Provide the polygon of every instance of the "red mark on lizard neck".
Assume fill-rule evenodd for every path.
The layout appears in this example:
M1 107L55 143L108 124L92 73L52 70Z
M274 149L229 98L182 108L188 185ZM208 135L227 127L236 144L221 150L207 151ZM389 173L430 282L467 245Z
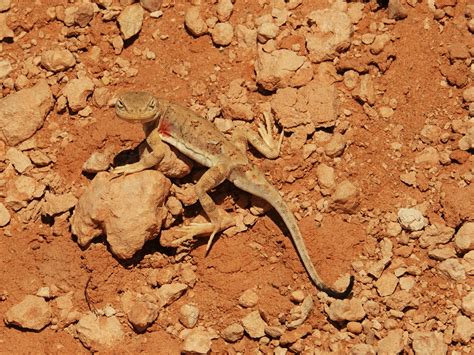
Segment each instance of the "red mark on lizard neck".
M158 128L158 131L161 135L166 136L171 136L172 128L173 128L171 123L169 121L168 122L164 116L160 121Z

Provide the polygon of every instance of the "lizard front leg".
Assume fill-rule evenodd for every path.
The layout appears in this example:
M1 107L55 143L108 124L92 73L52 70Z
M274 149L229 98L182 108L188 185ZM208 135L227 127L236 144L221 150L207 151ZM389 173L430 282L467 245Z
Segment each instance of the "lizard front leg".
M258 134L252 130L241 128L237 128L232 135L232 140L234 143L241 151L246 152L248 142L258 151L268 159L276 159L279 155L284 132L281 132L278 140L274 140L273 134L276 130L270 112L263 112L265 123L259 122L258 129Z
M208 253L212 244L214 238L217 233L230 227L235 225L235 221L225 211L218 207L209 195L208 192L222 183L230 175L230 169L224 164L219 164L208 169L202 176L195 186L195 191L200 203L210 222L211 223L193 223L187 226L179 227L175 231L184 233L184 236L180 237L177 241L175 240L173 244L177 242L181 243L193 238L196 236L210 234L210 236L206 248L206 254Z

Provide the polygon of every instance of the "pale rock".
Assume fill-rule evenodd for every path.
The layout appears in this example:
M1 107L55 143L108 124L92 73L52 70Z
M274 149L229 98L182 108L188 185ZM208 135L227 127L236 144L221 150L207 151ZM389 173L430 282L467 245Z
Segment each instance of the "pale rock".
M388 331L387 335L378 342L377 347L377 354L383 355L398 354L402 351L405 343L404 335L404 331L401 329L397 329Z
M59 194L55 194L47 192L45 195L45 202L42 207L42 213L49 216L54 216L68 211L74 207L78 201L76 197L71 193Z
M467 317L462 315L458 315L455 320L455 327L453 336L453 340L460 343L465 344L470 344L471 340L474 335L474 322Z
M150 12L154 12L160 10L163 2L163 0L140 0L140 5L146 10Z
M155 321L158 316L159 310L160 308L154 297L148 294L143 294L133 293L127 290L121 297L121 301L122 307L134 329L138 332L143 332Z
M267 325L265 329L265 334L274 339L280 338L282 336L286 329L284 326L278 325L273 326Z
M406 18L408 14L406 9L402 4L400 0L390 0L388 4L388 15L389 19L400 20Z
M1 41L6 38L12 38L14 37L14 33L12 29L8 26L8 20L7 22L8 15L3 13L0 13L0 41Z
M310 295L306 296L301 305L296 305L290 310L290 314L287 320L287 324L286 325L288 329L294 329L298 327L304 323L309 316L310 313L313 308L314 304L313 299Z
M5 78L12 72L13 68L9 60L0 60L0 79L4 79Z
M339 106L337 97L338 93L334 84L312 80L306 85L298 89L292 88L288 88L278 89L276 94L272 95L271 104L276 120L286 131L294 131L296 127L303 125L307 126L309 134L313 132L315 128L325 128L334 126L339 112Z
M382 274L382 275L375 283L375 285L377 289L378 294L383 297L392 295L395 291L396 288L398 284L398 279L393 273L389 272L386 272Z
M387 225L386 231L389 236L394 237L395 237L401 233L402 229L402 228L399 223L393 222L389 222Z
M466 271L467 275L472 276L474 276L474 251L470 251L463 256L462 263Z
M11 5L11 0L0 0L0 12L4 12L10 9Z
M18 149L13 147L12 147L7 150L5 157L13 166L18 173L22 174L33 167L31 161L27 155Z
M298 304L304 301L305 297L305 294L303 290L295 290L290 293L290 300L295 303L299 303Z
M247 289L239 298L239 305L246 308L254 307L258 302L258 296L256 292L252 289Z
M204 35L208 32L208 28L206 23L202 17L200 12L200 8L196 6L190 6L186 11L184 19L186 29L194 36L197 37Z
M263 22L257 29L257 38L260 43L266 43L268 40L276 38L278 34L279 30L279 28L275 23L271 22Z
M377 279L379 279L386 267L391 261L390 257L385 257L387 258L382 258L382 259L372 263L367 270L367 274L371 275Z
M142 26L144 14L144 9L138 4L131 4L133 5L126 6L120 14L117 19L123 39L126 40L136 35L140 32Z
M74 23L83 28L87 26L92 20L94 16L94 6L91 2L86 2L79 5L78 5L77 9L74 14Z
M428 221L423 215L420 211L415 208L400 208L397 214L398 221L402 228L409 231L418 231L423 229L428 223Z
M379 113L382 118L388 119L392 117L394 113L394 109L388 106L381 106L379 109Z
M458 144L459 148L460 149L466 151L472 149L474 149L474 126L469 128L464 136L460 139Z
M470 317L474 317L474 290L471 290L467 295L463 297L461 307L464 314Z
M4 227L5 226L10 222L11 218L10 214L3 203L0 202L0 227Z
M252 339L259 339L265 335L265 330L266 324L260 315L261 314L257 310L250 313L242 319L242 324L245 331Z
M459 260L455 258L450 258L452 259L448 259L441 262L437 265L438 270L444 275L450 278L455 281L460 281L465 279L466 278L466 274L465 269Z
M98 317L90 311L87 314L81 317L79 321L74 327L76 336L84 346L94 351L96 351L102 347L111 347L117 345L123 340L125 334L119 321L116 316L108 317Z
M9 308L5 314L4 320L7 325L12 325L20 327L24 329L39 331L51 323L52 313L49 304L42 298L37 296L27 295L21 302Z
M171 184L160 172L148 170L137 173L111 180L108 173L98 173L79 199L71 219L71 232L78 237L78 243L82 246L88 245L92 239L105 234L111 250L118 257L124 259L132 257L136 251L140 250L146 241L156 238L166 217L167 212L164 206Z
M291 50L281 49L268 53L267 53L259 49L257 59L255 62L255 68L257 84L261 86L265 89L271 91L289 86L292 78L300 68L302 68L306 61L305 56L300 56Z
M371 106L375 104L376 97L375 86L372 78L370 74L364 74L359 77L359 86L355 88L352 92L353 97L360 102L367 103Z
M336 132L331 138L324 148L325 153L328 157L332 158L340 156L344 151L346 145L346 141L345 137L341 134Z
M159 286L166 284L171 283L174 277L176 276L177 272L174 266L168 266L158 269L154 269L148 274L147 278L147 282L149 285L154 287Z
M244 334L244 328L238 323L232 323L224 329L221 333L222 338L226 341L232 343L242 339L242 338Z
M257 43L257 30L255 29L251 29L241 24L237 24L235 27L235 35L239 47L250 48L255 48Z
M192 288L196 284L197 280L197 276L190 264L183 264L181 268L181 273L180 277L181 281L187 285Z
M222 46L228 46L232 41L234 34L234 30L232 24L225 22L227 23L217 23L211 31L210 30L211 34L212 40L215 45Z
M58 318L59 327L63 328L79 320L81 317L78 312L73 310L74 306L73 302L73 298L74 292L71 291L66 294L59 296L54 299L54 305L57 310L55 314Z
M438 165L440 161L440 155L436 149L437 148L431 147L427 147L420 152L420 154L419 152L415 158L415 163L420 166L424 168L429 168Z
M97 173L102 171L106 171L109 168L111 159L111 151L98 152L100 151L94 151L82 166L82 170L87 173Z
M385 33L378 35L376 35L374 41L370 47L370 51L371 53L376 55L381 53L384 49L387 44L391 41L391 38L389 34Z
M47 115L53 107L53 99L51 90L45 80L40 80L36 85L30 88L18 91L0 99L0 140L4 141L7 145L14 146L31 137L42 125Z
M155 293L160 302L160 306L163 307L167 306L179 299L185 292L188 288L187 284L177 283L172 283L170 284L166 284L161 286Z
M368 344L355 344L350 350L350 355L376 355L376 352L373 346Z
M321 62L334 59L340 53L348 49L350 44L353 28L351 19L345 11L341 11L339 4L336 1L331 8L313 11L307 15L309 25L316 27L314 31L310 31L306 36L306 46L309 52L309 57L312 62Z
M216 9L217 17L220 22L224 22L228 21L233 11L233 6L234 8L233 2L230 0L219 0L216 6Z
M416 178L416 172L412 171L411 172L405 173L400 174L400 180L404 183L409 186L415 186L417 181Z
M182 352L186 353L197 354L208 354L211 348L213 335L205 330L199 329L193 329L187 331L183 341Z
M424 126L420 132L420 137L423 143L427 144L431 144L438 143L442 132L440 127L433 125L428 124Z
M360 77L359 73L354 70L351 69L344 72L343 76L343 80L344 84L349 90L353 90L357 85L359 82L359 77Z
M96 107L101 108L106 106L110 100L110 96L111 96L110 90L106 87L97 87L94 91L92 97L92 102Z
M358 298L351 298L353 299L338 300L334 300L329 307L325 305L325 310L331 320L335 322L354 321L359 321L363 319L366 315L365 311L362 304L362 300Z
M7 193L4 202L6 206L16 211L27 206L28 202L35 198L41 197L44 193L45 185L38 182L33 178L25 175L21 175L14 179L10 179L7 184Z
M443 333L435 331L433 332L426 332L418 331L411 334L412 342L412 347L415 355L445 355L448 348L443 339Z
M337 184L334 192L331 198L331 209L335 211L340 211L346 213L355 213L356 210L360 203L360 195L359 190L351 181L345 180L338 184Z
M44 51L41 55L41 64L45 69L53 72L57 72L64 71L72 67L76 64L76 60L73 54L69 50L65 49L55 49L53 50L48 50Z
M470 252L468 251L474 250L474 222L465 222L458 231L455 236L454 241L455 246L457 251L461 253Z
M43 167L49 165L52 161L52 159L46 154L39 150L35 150L30 152L29 157L34 165L38 167Z
M447 247L431 249L428 252L428 256L433 259L438 261L442 261L447 259L454 258L456 257L456 253L454 248L450 246L445 246Z
M454 228L449 227L443 224L437 223L433 223L424 229L422 234L419 239L419 245L423 248L431 247L440 244L445 244L449 242L452 238L455 232Z
M472 86L470 87L465 89L463 92L462 96L465 102L469 103L474 102L474 86Z
M77 112L83 109L87 106L87 99L92 93L95 87L94 83L90 78L86 77L81 77L79 78L70 80L65 86L63 90L63 94L67 99L69 108L74 112Z
M198 320L199 316L199 310L195 305L189 304L184 304L184 305L180 307L179 313L180 313L179 317L179 321L186 327L189 328L193 328L196 324Z

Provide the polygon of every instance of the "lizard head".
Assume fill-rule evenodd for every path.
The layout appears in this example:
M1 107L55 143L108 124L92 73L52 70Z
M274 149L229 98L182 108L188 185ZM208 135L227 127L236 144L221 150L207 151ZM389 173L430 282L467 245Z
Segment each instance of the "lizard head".
M151 94L147 92L130 91L122 93L118 96L115 105L115 111L118 117L129 122L136 123L144 123L152 121L156 118L159 108L157 99Z

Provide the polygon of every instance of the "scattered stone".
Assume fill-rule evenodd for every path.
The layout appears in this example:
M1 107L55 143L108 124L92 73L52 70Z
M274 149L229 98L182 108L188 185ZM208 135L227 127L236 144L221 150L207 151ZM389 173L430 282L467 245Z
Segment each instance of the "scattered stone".
M265 321L261 317L259 311L254 311L245 316L242 320L242 324L245 331L251 338L255 339L259 339L265 335L265 329L266 325Z
M51 323L52 313L49 304L42 298L37 296L27 295L21 302L13 306L6 312L4 320L7 325L12 325L20 327L24 329L39 331Z
M0 0L0 12L4 12L10 9L11 5L11 0Z
M450 278L455 281L460 281L465 279L466 277L465 269L464 267L458 259L452 258L454 259L448 259L441 262L437 265L438 270L444 275Z
M445 246L447 247L431 249L428 252L428 256L433 259L438 261L442 261L450 258L454 258L456 257L456 253L454 248L450 246Z
M454 241L457 252L458 251L461 253L470 252L468 251L474 250L474 222L465 222L458 231L455 236Z
M12 29L8 26L8 20L7 22L8 16L9 15L2 13L0 13L0 41L4 40L6 38L12 38L14 37L14 33Z
M313 11L307 15L309 25L316 30L309 31L305 38L310 60L314 62L321 62L334 59L338 54L348 49L350 45L351 36L353 31L351 19L341 6L341 2L335 2L331 8Z
M215 45L222 46L228 46L232 41L234 34L233 26L231 24L226 22L227 23L217 23L211 31L211 34L212 40Z
M316 174L321 193L324 196L331 194L334 189L336 185L334 168L330 167L323 163L317 166L316 170Z
M267 325L265 329L265 334L274 339L280 338L283 334L285 331L285 327L281 326L269 326Z
M69 108L74 112L77 112L83 109L87 106L87 98L91 95L93 91L95 86L93 82L90 78L86 77L83 77L71 80L65 85L63 90L63 94L67 99Z
M328 157L333 158L342 155L346 145L346 141L343 135L339 133L335 133L331 138L324 148L325 153Z
M356 344L351 348L350 355L376 355L376 352L373 346L368 344Z
M87 173L97 173L102 171L106 171L109 168L111 160L111 151L107 151L103 152L95 151L91 155L82 166L82 170Z
M34 150L29 153L29 156L33 164L38 167L43 167L49 165L52 161L52 159L47 155L41 151L39 150Z
M154 12L160 10L162 5L163 0L140 0L140 5L146 10L150 12Z
M233 5L234 7L232 0L219 0L216 6L216 11L218 20L221 22L225 22L229 20L231 15L233 11Z
M370 74L364 74L359 77L359 86L355 88L352 92L353 97L357 100L363 103L367 103L372 107L375 103L376 95L375 90L375 86L373 82L372 78Z
M186 284L178 283L167 284L163 285L157 290L155 292L160 302L160 307L164 307L169 305L177 300L184 294L188 287Z
M42 196L44 192L45 186L29 176L22 175L14 179L10 180L7 184L7 195L4 201L5 205L15 211L17 211L27 206L28 202L34 198L38 198Z
M83 247L89 244L94 238L105 234L111 250L118 257L124 259L132 257L136 251L140 250L146 241L156 238L166 217L167 213L164 203L168 194L171 185L169 180L157 171L148 170L111 180L108 173L98 173L79 199L71 219L71 232L78 237L78 243Z
M72 209L76 204L78 200L72 193L59 194L55 194L47 192L45 195L45 202L42 207L42 213L46 215L53 216L63 213Z
M386 272L382 274L382 275L375 283L375 285L377 289L378 294L382 297L389 296L393 294L398 284L398 279L393 273L389 272Z
M453 340L460 343L465 344L469 344L471 340L474 335L474 322L467 317L462 315L458 315L455 320L455 327L453 336Z
M469 103L474 102L474 86L470 86L472 87L467 88L464 90L462 95L465 102Z
M180 315L179 319L182 324L186 327L189 328L193 328L196 324L198 320L199 316L199 309L195 306L190 304L186 304L180 307Z
M412 345L415 355L445 355L448 348L444 341L442 333L438 332L426 332L418 331L411 334L412 341Z
M335 211L339 211L350 214L355 213L360 203L360 196L358 188L351 182L346 180L338 184L337 185L331 199L331 208Z
M458 145L460 150L466 151L472 149L474 149L474 127L472 127L468 129L464 137L462 137L459 141Z
M294 329L298 327L305 322L314 306L314 302L310 294L304 300L301 305L298 305L292 308L286 324L288 329Z
M111 347L121 342L124 337L124 332L120 323L116 316L108 317L98 317L89 311L86 315L84 315L74 327L76 334L76 336L84 346L94 351L98 350L102 347Z
M463 313L470 317L473 317L474 315L474 291L470 291L465 297L463 297L461 306Z
M258 27L257 32L257 38L260 43L266 43L268 40L276 38L278 34L279 30L279 26L272 22L264 22Z
M423 248L431 247L436 245L448 243L452 238L454 234L455 230L454 229L443 224L438 223L434 223L426 227L419 239L420 246Z
M441 191L441 204L443 208L443 218L448 226L455 228L461 225L463 221L471 221L474 214L474 204L471 202L474 201L474 184L469 184L466 186L461 187L456 184L443 184Z
M3 79L7 77L13 70L13 68L9 60L0 60L0 79Z
M31 137L42 125L47 115L53 107L53 100L50 88L45 80L40 80L36 85L31 88L21 90L0 99L0 139L9 145L14 146Z
M236 323L232 323L224 329L221 333L222 338L226 341L232 343L242 339L242 338L244 334L244 329L241 324Z
M10 222L11 218L10 214L3 203L0 202L0 227L2 227L6 226Z
M247 289L239 298L239 305L246 308L254 307L258 302L258 296L256 292L252 289Z
M91 22L94 16L94 5L91 3L86 2L79 5L74 13L74 23L80 27L84 28L85 27Z
M28 156L18 149L13 147L12 147L7 150L5 157L13 166L18 173L22 174L28 170L32 168L33 165L32 165L31 161Z
M350 321L352 322L348 322L347 327L346 327L349 332L353 334L358 334L362 333L363 329L362 325L360 322L356 322Z
M423 229L428 223L428 221L423 215L420 211L414 208L400 208L397 215L398 221L403 229L410 231L418 231Z
M185 15L184 20L186 29L194 36L197 37L204 35L208 32L208 28L206 23L202 17L201 18L200 8L196 6L192 6L187 9Z
M69 50L65 49L56 49L54 50L48 50L42 53L41 58L41 65L46 69L53 72L57 72L64 71L72 67L76 64L76 60L73 54Z
M378 342L377 347L377 354L399 354L403 349L405 342L404 335L404 331L401 329L397 329L393 330L389 330L387 335Z
M353 299L338 300L334 300L329 307L325 305L325 310L331 320L335 322L354 321L360 321L365 317L366 313L362 305L362 300L358 298L351 298Z
M306 324L294 330L285 332L280 338L280 344L283 346L287 346L293 344L304 337L312 332L312 327L310 324Z
M295 290L290 293L290 300L293 302L298 304L304 301L305 297L305 294L303 290Z
M211 348L213 335L206 331L199 329L193 329L191 330L187 330L185 336L183 344L182 352L194 354L208 354Z
M155 321L158 316L159 308L154 297L150 295L142 295L126 291L121 298L122 307L134 329L138 332L143 332Z
M131 4L133 5L126 6L120 14L117 19L123 39L127 40L140 32L143 23L144 11L140 4Z

